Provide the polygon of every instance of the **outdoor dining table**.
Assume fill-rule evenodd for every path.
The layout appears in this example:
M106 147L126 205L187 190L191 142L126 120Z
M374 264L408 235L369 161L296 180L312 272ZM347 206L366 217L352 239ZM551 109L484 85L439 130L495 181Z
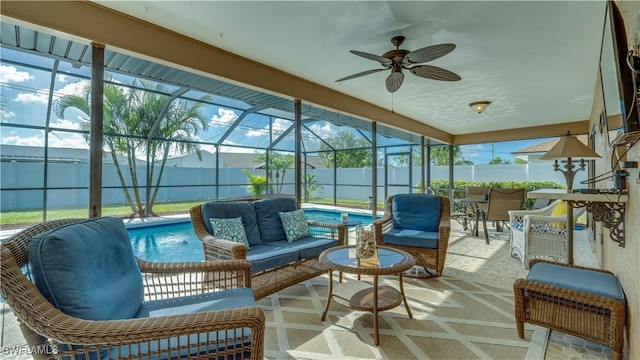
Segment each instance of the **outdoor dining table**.
M475 226L472 226L471 232L475 236L479 236L478 228L480 216L484 216L484 210L478 205L488 204L488 196L481 197L471 197L453 200L456 202L463 204L465 214L471 213L474 214L475 220Z

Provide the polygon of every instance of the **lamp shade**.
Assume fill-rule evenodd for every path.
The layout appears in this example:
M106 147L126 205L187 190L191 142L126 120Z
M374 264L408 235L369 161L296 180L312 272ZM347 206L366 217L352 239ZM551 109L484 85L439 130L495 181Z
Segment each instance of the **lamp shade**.
M491 103L490 101L476 101L478 102L473 102L468 105L475 111L479 113L480 113L484 112Z
M586 159L593 159L600 158L601 156L588 147L575 136L568 133L566 136L561 137L555 145L546 153L539 158L544 160L553 159L569 158Z

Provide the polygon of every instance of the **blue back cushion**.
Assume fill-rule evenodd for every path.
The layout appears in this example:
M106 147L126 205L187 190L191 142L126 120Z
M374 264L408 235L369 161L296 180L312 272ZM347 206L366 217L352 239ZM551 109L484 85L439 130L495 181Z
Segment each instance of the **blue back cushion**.
M283 228L279 213L280 212L290 212L298 209L294 198L275 197L277 198L267 198L256 201L253 204L255 208L261 238L264 243L275 241L286 240L286 234Z
M131 319L139 310L144 298L141 273L136 263L131 243L122 219L106 217L65 226L31 238L28 245L29 263L33 281L48 301L61 311L71 316L89 320Z
M218 202L209 202L203 204L201 210L204 224L209 233L213 234L213 230L210 221L211 218L220 218L224 219L241 217L249 245L252 246L261 244L260 234L253 204L247 201L233 202L220 201Z
M393 196L392 205L393 222L392 227L398 229L411 229L429 232L438 232L440 220L440 197L435 195L417 194L398 194Z

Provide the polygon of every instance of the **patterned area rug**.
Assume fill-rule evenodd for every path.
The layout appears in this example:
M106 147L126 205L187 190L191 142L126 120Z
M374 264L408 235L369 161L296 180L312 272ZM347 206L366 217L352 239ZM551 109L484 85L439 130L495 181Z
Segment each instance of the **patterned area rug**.
M409 319L403 305L380 313L380 346L374 346L373 314L348 309L332 301L326 321L322 322L320 316L324 308L328 286L328 276L320 276L260 300L258 304L264 309L267 321L265 339L265 357L269 359L482 359L540 359L543 355L544 339L535 328L525 324L525 340L518 338L515 326L512 289L484 285L446 275L439 278L425 280L409 278L404 279L405 290L414 319ZM380 285L385 284L397 287L397 277L380 277ZM344 281L356 280L346 274Z

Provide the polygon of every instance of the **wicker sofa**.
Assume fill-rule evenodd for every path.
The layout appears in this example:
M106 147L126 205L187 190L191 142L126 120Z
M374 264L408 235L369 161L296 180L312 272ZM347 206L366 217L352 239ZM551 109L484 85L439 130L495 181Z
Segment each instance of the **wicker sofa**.
M192 223L196 236L202 240L205 260L231 260L248 259L252 266L252 286L254 295L257 300L293 285L320 275L326 271L317 261L321 252L333 246L345 245L346 226L339 223L321 223L303 219L309 227L309 235L294 241L289 241L281 220L280 213L291 213L298 210L295 199L288 197L270 197L259 199L252 198L239 201L213 201L192 207L190 211ZM248 244L240 243L215 235L211 220L241 218Z
M135 258L128 235L121 219L113 218L93 219L62 219L36 224L2 241L0 262L1 272L0 292L18 319L23 336L36 359L83 359L115 358L122 359L159 358L241 358L262 359L264 355L265 316L252 297L250 265L247 261L227 261L154 263Z

